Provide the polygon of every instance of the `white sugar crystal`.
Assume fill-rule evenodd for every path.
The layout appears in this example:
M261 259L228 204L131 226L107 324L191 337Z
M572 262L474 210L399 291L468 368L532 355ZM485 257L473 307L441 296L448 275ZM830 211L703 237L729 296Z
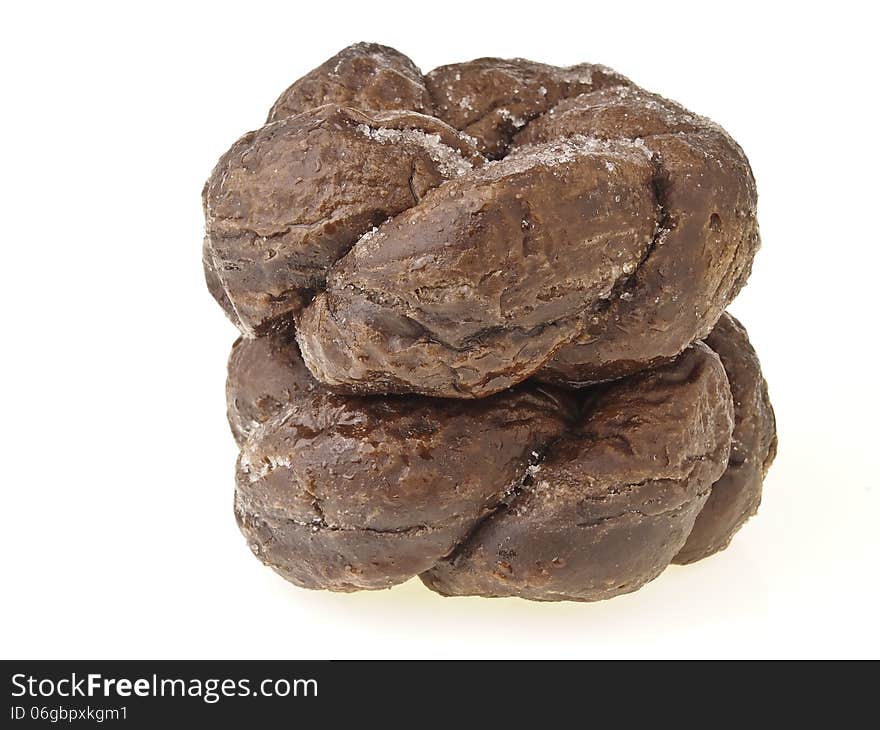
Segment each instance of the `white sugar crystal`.
M513 114L506 108L501 108L497 110L499 115L505 120L510 122L514 127L518 129L523 127L527 124L527 120Z
M245 449L240 458L240 466L250 482L255 482L267 476L275 470L281 468L289 468L292 464L289 456L277 455L270 455L265 457L260 461L259 468L255 469L253 464L250 458L250 454Z
M592 85L593 80L592 75L592 69L586 69L574 67L569 67L571 68L562 69L562 81L569 83L577 83L587 85Z
M400 130L383 127L374 128L364 123L357 125L357 131L367 137L384 144L401 144L419 147L426 152L437 165L438 169L443 176L449 178L457 177L469 171L473 168L471 161L462 156L461 151L453 148L442 142L439 134L429 134L421 130L413 129Z
M378 232L378 227L374 227L362 235L358 241L359 244L363 244L369 241L375 237Z
M482 168L490 174L498 164L504 165L508 173L522 172L537 165L556 167L563 165L580 157L593 155L610 156L622 159L636 155L640 157L646 154L650 158L651 154L643 144L626 140L606 140L591 136L576 135L549 143L528 145L516 149L503 160L490 162ZM606 166L613 163L604 160Z

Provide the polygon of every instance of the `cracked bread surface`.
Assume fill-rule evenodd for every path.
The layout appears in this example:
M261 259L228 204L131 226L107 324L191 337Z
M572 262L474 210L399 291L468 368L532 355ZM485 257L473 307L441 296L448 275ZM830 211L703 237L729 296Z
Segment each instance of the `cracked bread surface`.
M744 463L768 466L771 436L763 401L741 397L756 387L744 381L737 360L756 361L749 343L726 315L708 340L726 355L722 358L700 342L671 363L621 380L572 392L532 382L479 401L432 399L416 396L349 396L332 393L308 374L290 333L237 341L230 358L227 400L233 432L243 446L238 468L235 512L254 554L289 580L301 586L346 591L389 587L419 574L427 585L446 595L516 595L537 600L598 600L634 590L660 573L669 563L696 560L695 546L726 544L736 527L706 500L732 496ZM748 440L756 422L764 425L760 438Z
M273 108L269 125L242 138L222 159L205 188L207 231L204 260L209 289L247 337L295 322L305 363L318 379L340 391L355 393L412 393L449 398L483 398L532 377L574 388L616 378L671 360L695 340L706 336L746 279L759 244L754 179L743 152L719 126L637 86L611 69L589 63L564 69L521 59L483 59L439 68L424 76L404 55L376 44L355 44L326 62L291 87Z
M294 387L310 377L292 342L268 351L251 339L240 342L230 364L229 408L231 424L239 424L242 411L266 418L243 442L237 468L235 514L256 556L297 585L343 591L387 587L425 571L450 552L484 515L495 509L548 445L559 437L574 409L572 396L541 385L522 386L476 402L406 397L363 397L336 395L315 383L313 388ZM281 404L275 394L288 389L293 394L289 403ZM275 413L255 407L264 401L274 405Z
M539 601L595 601L635 590L674 562L689 563L723 549L760 502L761 484L775 453L775 422L756 356L741 325L722 311L747 280L759 242L754 178L741 148L717 125L595 63L561 68L519 59L483 59L441 67L425 75L394 48L362 43L348 47L289 87L275 103L265 126L240 138L218 163L202 192L206 223L202 262L209 291L241 331L228 362L227 414L239 451L234 515L258 558L298 586L339 591L387 588L416 576L442 595L516 596Z
M777 446L776 419L758 357L742 324L729 313L724 313L705 341L719 356L728 378L733 399L735 427L732 436L730 455L724 474L713 486L707 502L701 511L685 544L673 560L677 565L695 562L726 548L735 534L757 511L761 501L764 479L776 456Z

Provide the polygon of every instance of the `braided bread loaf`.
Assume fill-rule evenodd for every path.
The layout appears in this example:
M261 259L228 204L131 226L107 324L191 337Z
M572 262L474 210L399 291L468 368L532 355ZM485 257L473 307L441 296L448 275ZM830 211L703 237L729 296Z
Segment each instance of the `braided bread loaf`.
M240 138L219 162L202 192L207 226L202 257L209 290L243 334L230 355L227 400L230 425L241 450L236 481L235 517L258 557L297 585L343 591L384 588L418 575L429 588L446 595L516 596L538 600L598 600L637 589L673 562L690 563L722 549L758 506L764 476L775 454L775 422L756 355L739 323L723 311L746 281L759 243L754 179L744 153L720 127L598 65L556 68L523 60L484 59L441 67L424 76L406 56L381 45L356 43L297 81L277 100L264 127Z
M476 402L393 396L347 396L331 393L309 375L289 334L238 340L230 357L227 402L231 429L242 448L237 475L236 514L256 556L298 585L344 591L387 587L420 573L428 586L444 594L514 595L542 600L595 600L633 590L660 573L671 561L690 562L722 549L759 503L762 477L774 455L775 429L765 384L744 330L726 314L708 340L723 358L699 342L669 364L608 384L571 392L537 384L521 386Z
M205 189L207 278L216 297L246 334L255 335L296 318L300 345L307 366L320 381L351 393L411 393L454 398L484 397L536 375L544 380L578 386L622 376L668 360L708 332L745 281L758 243L755 184L742 150L716 125L638 87L606 68L584 65L565 70L524 61L483 60L443 67L422 78L397 51L363 44L347 49L293 85L273 107L269 125L240 139L217 165Z

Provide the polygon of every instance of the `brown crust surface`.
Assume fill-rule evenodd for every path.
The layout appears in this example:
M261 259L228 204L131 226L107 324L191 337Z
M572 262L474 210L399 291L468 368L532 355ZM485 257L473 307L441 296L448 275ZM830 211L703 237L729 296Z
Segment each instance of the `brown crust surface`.
M469 398L492 394L526 379L551 355L580 331L588 302L603 301L637 267L646 254L661 214L653 195L651 163L643 148L636 143L583 140L549 145L487 164L480 170L429 192L418 206L380 226L375 234L358 242L330 274L326 291L319 295L298 321L298 338L306 363L317 378L332 386L358 392L412 392L435 396Z
M526 145L582 133L586 129L596 137L640 139L652 153L658 202L664 216L648 254L617 295L598 308L581 333L546 365L540 377L547 381L577 387L625 375L672 358L695 339L704 338L746 281L759 243L756 210L757 195L749 164L738 145L719 127L675 103L637 88L615 88L584 95L564 101L517 136L517 143Z
M716 354L699 343L668 365L608 385L593 396L575 429L551 449L532 477L532 484L503 509L486 519L453 553L421 576L428 587L444 595L516 596L534 600L596 601L635 590L661 573L683 545L716 480L724 470L729 453L733 411L726 375Z
M252 339L239 338L234 344L228 361L226 391L227 415L231 431L237 444L241 446L252 433L290 404L321 388L303 365L292 332L276 332L263 337Z
M235 433L242 413L274 414L245 441L238 462L235 515L256 556L292 582L304 587L344 591L385 588L415 576L449 553L483 516L495 509L543 450L563 432L573 406L547 387L518 388L476 403L408 397L363 398L335 395L318 386L300 387L310 377L291 343L270 351L257 340L243 340L237 345L230 362L230 422ZM268 393L290 392L293 398L285 407L257 410Z
M298 337L308 366L319 379L338 390L353 393L415 393L448 398L483 398L537 374L546 381L576 387L620 377L674 358L694 340L704 337L746 280L758 243L753 175L740 148L715 124L642 89L609 69L589 64L563 69L523 60L484 59L437 68L423 79L411 61L391 49L357 43L289 88L270 117L279 120L242 138L218 165L206 189L208 236L205 259L208 287L247 336L257 335L298 318Z
M740 325L726 314L708 339L722 358L701 343L668 365L574 394L534 386L520 387L477 402L426 399L413 396L359 397L335 395L311 378L289 333L236 341L230 360L227 390L230 425L242 448L235 510L242 529L257 556L297 585L343 591L388 587L423 571L423 580L445 594L517 595L538 600L597 600L633 590L657 575L672 560L689 563L721 548L753 509L762 479L776 449L772 413L754 353Z
M343 105L369 111L410 110L426 114L432 114L432 103L420 70L409 58L395 49L373 43L357 43L347 47L291 85L277 100L270 111L267 121L271 122L301 113L326 104Z
M329 104L271 124L240 138L218 163L205 189L206 243L209 277L219 281L220 293L215 283L211 291L246 335L261 334L280 319L296 314L324 284L328 270L366 230L418 203L425 192L483 162L472 143L438 120L408 111L363 112Z
M540 601L595 601L638 589L672 562L689 563L723 549L760 503L762 482L776 452L775 421L758 359L741 324L722 311L744 285L759 245L754 178L743 151L721 127L599 65L558 68L521 59L486 58L441 67L424 76L409 58L389 47L363 43L348 47L289 87L275 103L263 128L242 136L219 161L202 192L206 229L202 253L206 287L243 334L230 354L226 395L230 428L239 447L234 514L253 551L263 562L297 585L339 591L386 588L416 576L442 595L516 596Z
M713 485L709 498L698 516L686 543L674 559L674 563L685 564L694 562L726 548L734 535L747 520L756 513L761 501L763 480L776 455L777 443L775 417L757 355L749 342L747 332L738 320L725 312L705 342L719 355L727 374L733 398L735 423L728 465L722 477Z
M425 82L433 100L436 116L478 140L482 152L492 159L499 159L505 155L515 134L563 99L599 89L630 84L629 80L607 67L587 63L565 68L520 59L481 58L472 61L441 66L426 75Z

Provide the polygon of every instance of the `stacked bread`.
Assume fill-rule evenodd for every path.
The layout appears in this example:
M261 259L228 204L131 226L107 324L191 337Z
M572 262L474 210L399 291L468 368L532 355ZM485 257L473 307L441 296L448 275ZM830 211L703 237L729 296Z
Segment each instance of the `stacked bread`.
M724 548L760 503L762 481L776 450L775 422L758 361L742 326L724 311L746 281L759 243L754 179L742 150L720 127L600 66L554 67L522 60L479 59L422 73L408 58L388 47L359 43L344 50L293 84L276 102L265 126L240 138L221 159L203 190L206 226L203 256L208 288L242 333L230 357L227 397L230 425L241 448L236 477L235 515L256 556L300 586L345 591L388 587L418 575L428 587L445 595L517 596L537 600L597 600L638 589L672 562L689 563Z

